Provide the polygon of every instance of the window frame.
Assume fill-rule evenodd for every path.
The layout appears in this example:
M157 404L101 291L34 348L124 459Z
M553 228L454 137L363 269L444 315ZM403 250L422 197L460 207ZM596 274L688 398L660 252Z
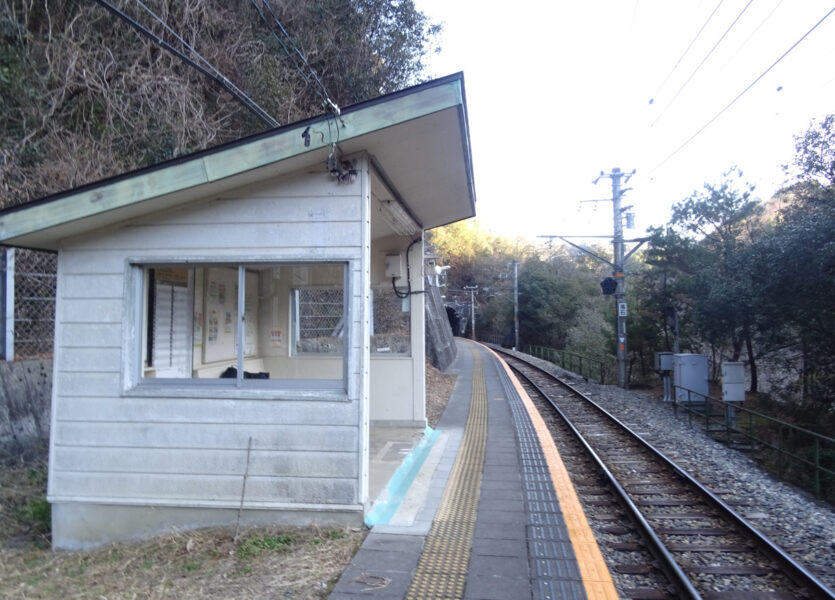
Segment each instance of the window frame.
M237 256L204 258L166 257L129 258L126 263L123 330L122 395L156 397L273 398L347 400L349 385L350 338L353 334L350 324L350 285L351 259L288 260L264 259ZM244 379L243 374L246 328L242 319L245 308L246 273L248 268L314 266L340 266L342 270L344 328L341 379ZM144 346L147 342L148 281L147 270L154 268L196 268L237 268L238 276L236 355L237 378L143 378ZM189 288L193 306L193 283ZM294 353L289 352L287 357L292 358ZM188 277L193 279L193 270Z

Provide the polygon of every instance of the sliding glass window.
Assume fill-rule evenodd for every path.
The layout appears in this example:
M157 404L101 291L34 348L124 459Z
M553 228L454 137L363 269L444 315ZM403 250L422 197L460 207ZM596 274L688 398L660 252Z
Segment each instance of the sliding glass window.
M140 382L159 385L187 380L205 385L252 387L291 385L295 387L333 387L344 384L344 359L347 340L346 263L240 264L136 264L142 278L141 327L142 337Z

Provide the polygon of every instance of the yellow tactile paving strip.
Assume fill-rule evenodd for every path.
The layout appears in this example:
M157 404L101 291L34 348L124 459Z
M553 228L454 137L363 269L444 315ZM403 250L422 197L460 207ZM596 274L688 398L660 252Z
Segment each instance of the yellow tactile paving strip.
M406 598L410 600L435 599L460 599L464 593L473 534L475 525L486 443L487 423L487 409L486 390L481 355L476 349L472 348L474 360L472 394L469 414L457 456L452 468L445 491L427 538Z
M596 600L618 599L618 595L593 533L589 525L573 485L547 426L527 393L504 360L491 350L500 361L522 401L534 426L547 463L578 563L586 593L589 599Z

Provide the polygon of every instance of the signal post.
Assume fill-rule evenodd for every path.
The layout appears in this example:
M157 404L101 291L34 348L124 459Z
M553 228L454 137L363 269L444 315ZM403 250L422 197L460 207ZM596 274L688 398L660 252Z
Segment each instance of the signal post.
M625 241L623 235L624 217L629 221L628 227L632 227L631 213L624 214L630 207L622 207L621 198L628 189L621 188L621 184L627 182L635 172L625 173L618 168L613 168L611 173L602 172L594 181L595 185L603 177L612 179L612 192L614 235L612 240L614 252L612 262L583 247L568 240L566 236L539 236L549 238L558 238L602 262L612 267L612 277L605 278L601 283L602 290L605 295L614 295L617 314L617 345L616 350L618 377L618 386L625 389L628 385L627 332L626 323L627 315L625 262L647 239L627 240L638 244L625 254ZM570 236L574 237L590 237L588 236Z

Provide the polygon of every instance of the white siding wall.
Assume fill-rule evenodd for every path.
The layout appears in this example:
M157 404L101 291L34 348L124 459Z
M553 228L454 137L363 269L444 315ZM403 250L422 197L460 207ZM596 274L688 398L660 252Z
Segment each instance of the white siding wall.
M371 373L370 390L370 417L373 422L386 425L400 425L408 427L425 426L425 357L424 294L418 293L410 296L410 333L411 349L410 356L382 356L371 353L370 360ZM390 236L373 242L371 257L371 280L376 285L390 286L391 282L385 275L385 255L405 251L413 239L406 237ZM413 292L422 290L424 285L423 268L424 247L422 242L411 247L410 258L411 284Z
M249 439L253 437L245 506L256 508L303 508L317 505L356 506L364 502L361 425L362 377L368 368L363 353L367 305L367 274L360 265L367 254L366 167L354 183L340 186L325 174L309 173L253 186L129 223L91 236L66 240L59 253L53 429L50 465L49 499L54 502L70 501L181 506L238 507ZM132 259L203 257L234 260L249 257L277 260L328 260L349 262L351 336L349 346L347 399L300 399L283 392L281 398L198 398L133 396L124 393L122 375L126 352L135 341L123 339L129 303L125 301L127 264Z

